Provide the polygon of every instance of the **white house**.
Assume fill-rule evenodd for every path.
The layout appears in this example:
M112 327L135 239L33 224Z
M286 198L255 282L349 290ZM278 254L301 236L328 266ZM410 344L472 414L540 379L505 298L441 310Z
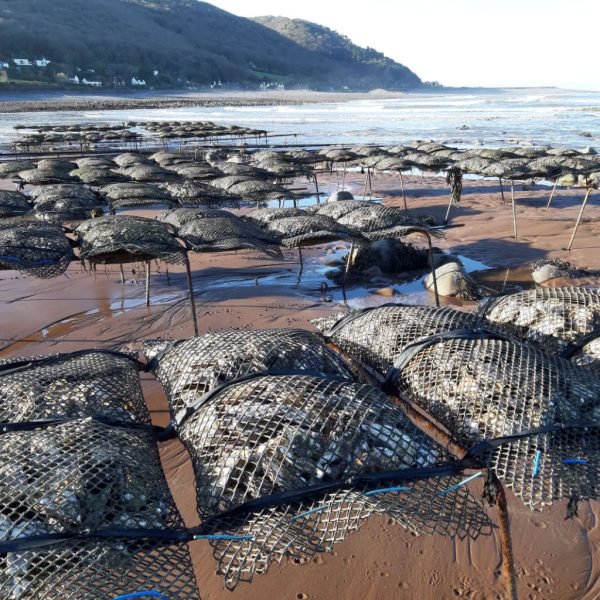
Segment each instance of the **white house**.
M18 58L14 58L13 61L17 66L32 66L32 64L28 59Z
M8 69L10 65L9 66L9 62L5 61L0 61L0 69Z
M156 78L159 74L159 71L160 70L156 69L153 72L153 74Z
M87 85L94 87L102 87L102 82L100 81L96 81L88 80L85 78L84 77L81 81L82 84Z
M69 82L70 81L75 84L79 84L80 83L80 79L79 79L78 75L74 75L74 76L69 78Z
M44 58L40 59L36 59L35 61L35 65L38 67L45 68L51 61L48 60Z
M131 81L131 85L136 86L145 86L146 84L145 80L141 79L137 79L134 77L132 77Z

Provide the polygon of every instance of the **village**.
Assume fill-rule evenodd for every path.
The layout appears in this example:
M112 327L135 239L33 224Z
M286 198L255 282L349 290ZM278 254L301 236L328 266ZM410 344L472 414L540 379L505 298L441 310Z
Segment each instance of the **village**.
M33 83L52 83L82 86L87 86L93 88L101 88L106 84L112 87L123 87L142 88L146 86L146 80L140 76L133 75L130 79L113 76L107 79L98 77L94 68L83 69L79 67L74 67L72 76L57 68L50 66L55 64L44 57L39 59L21 58L0 59L0 83L21 83L26 81ZM152 73L156 79L159 75L159 71L155 68Z

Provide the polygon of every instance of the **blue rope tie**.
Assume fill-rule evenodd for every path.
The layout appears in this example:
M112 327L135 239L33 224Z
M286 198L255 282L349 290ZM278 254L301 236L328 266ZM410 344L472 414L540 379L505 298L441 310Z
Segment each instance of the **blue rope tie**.
M470 476L458 483L450 487L440 491L436 492L436 495L443 495L455 490L464 485L477 478L482 475L481 471Z
M230 540L241 541L252 540L255 538L252 536L240 536L224 534L206 534L204 535L194 535L193 538L195 540L207 539L212 540Z
M574 458L570 459L566 459L562 460L563 465L564 464L587 464L590 462L586 459L581 459Z
M365 496L370 496L382 493L385 493L399 491L404 491L409 492L413 490L411 488L403 487L390 487L388 488L383 488L370 491L364 493Z
M533 477L538 477L539 475L539 471L541 456L542 452L538 449L535 456L534 463L533 473Z
M324 510L329 507L328 505L324 505L299 514L291 518L293 519L290 520L294 521L298 519L303 518L310 515L321 511Z
M118 596L113 598L113 600L124 600L134 598L151 597L158 598L161 600L169 600L167 597L160 593L155 591L140 591Z

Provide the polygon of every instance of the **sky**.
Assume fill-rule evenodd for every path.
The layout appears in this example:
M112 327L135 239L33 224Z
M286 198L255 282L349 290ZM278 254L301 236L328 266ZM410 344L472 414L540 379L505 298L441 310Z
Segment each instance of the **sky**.
M600 0L364 0L360 2L351 0L207 0L220 8L244 17L271 15L305 19L324 25L345 35L360 46L370 46L410 68L425 81L437 81L448 86L554 86L575 89L600 91L600 45L597 38L600 19Z

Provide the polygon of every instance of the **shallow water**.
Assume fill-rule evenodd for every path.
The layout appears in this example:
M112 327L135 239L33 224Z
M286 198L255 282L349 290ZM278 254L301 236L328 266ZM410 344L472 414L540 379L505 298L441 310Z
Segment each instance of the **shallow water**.
M416 93L396 98L351 101L344 103L312 104L292 106L243 107L203 107L114 111L55 111L5 114L0 121L0 145L15 137L14 125L19 124L99 122L115 124L130 120L207 120L226 125L234 124L267 130L276 134L290 134L277 142L314 144L325 143L363 144L371 143L393 145L416 139L430 139L458 146L486 145L493 146L534 143L567 146L578 148L594 146L600 149L600 92L584 92L540 88L536 89L510 89L468 90Z

